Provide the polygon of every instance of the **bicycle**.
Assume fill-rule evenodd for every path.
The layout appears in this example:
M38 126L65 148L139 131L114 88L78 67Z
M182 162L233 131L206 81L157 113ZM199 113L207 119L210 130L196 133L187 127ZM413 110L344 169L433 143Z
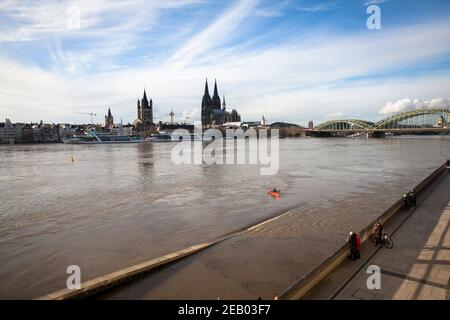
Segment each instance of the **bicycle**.
M392 249L393 247L393 241L389 235L385 233L383 233L381 241L381 245L383 246L383 245L388 249ZM378 245L379 244L378 237L377 233L375 233L370 236L370 238L371 242L376 245Z

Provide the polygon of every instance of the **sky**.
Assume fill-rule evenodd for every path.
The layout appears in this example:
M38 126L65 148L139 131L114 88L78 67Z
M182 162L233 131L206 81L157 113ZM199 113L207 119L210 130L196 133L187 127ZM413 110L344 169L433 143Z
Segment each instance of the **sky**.
M90 123L90 112L96 113L95 122L102 122L109 107L117 123L122 117L124 124L136 120L136 101L142 98L144 87L148 97L153 99L155 121L168 121L171 108L177 121L200 121L201 100L206 77L211 90L216 78L220 96L225 95L228 109L236 108L244 121L260 120L263 114L268 122L282 121L306 125L310 119L316 124L330 119L353 118L376 121L393 113L418 108L450 106L450 0L420 0L284 0L278 1L256 0L167 0L163 1L135 0L21 1L1 0L0 5L0 121L9 118L13 122ZM366 12L374 4L380 9L380 29L369 29L366 22L373 12Z

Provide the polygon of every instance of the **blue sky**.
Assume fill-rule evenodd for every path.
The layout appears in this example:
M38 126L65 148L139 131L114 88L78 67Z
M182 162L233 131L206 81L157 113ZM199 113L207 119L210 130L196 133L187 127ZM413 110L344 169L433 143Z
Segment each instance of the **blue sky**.
M136 117L136 100L141 97L144 86L154 102L156 120L167 121L171 107L179 119L199 120L201 98L206 76L212 84L217 77L220 94L225 94L229 108L237 108L245 120L259 120L263 114L269 122L282 121L306 124L310 119L319 122L333 118L359 118L377 120L390 113L419 107L450 106L450 2L445 0L419 1L386 0L274 1L255 0L235 1L187 0L146 1L142 0L122 1L91 0L69 1L15 1L5 0L0 3L0 119L8 117L13 121L88 122L90 118L77 112L95 112L100 123L109 106L116 119L132 122ZM366 8L374 3L381 8L381 30L368 30Z

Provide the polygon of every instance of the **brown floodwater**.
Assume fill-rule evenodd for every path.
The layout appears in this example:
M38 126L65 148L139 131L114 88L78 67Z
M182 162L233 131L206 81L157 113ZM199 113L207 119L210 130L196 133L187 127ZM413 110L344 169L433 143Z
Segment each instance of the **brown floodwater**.
M33 298L66 287L66 268L70 265L79 265L85 280L202 242L213 240L227 233L291 209L294 214L246 237L233 240L221 251L219 246L208 255L208 264L212 269L223 268L234 289L227 290L228 297L244 297L269 295L292 278L302 264L305 270L340 243L350 227L360 227L387 208L407 190L419 182L450 157L450 139L446 136L424 136L420 137L391 137L383 139L280 139L280 170L276 176L262 176L258 165L174 165L170 159L173 144L96 145L65 145L61 144L0 146L0 298ZM179 294L170 283L162 294L152 294L138 290L138 298L213 297L203 284L201 295L186 284L181 284ZM265 273L274 269L271 279L277 283L266 288L262 284L245 282L252 274ZM274 255L273 264L261 262L260 247L271 248L275 241L285 244ZM283 191L283 197L276 201L267 195L267 191L275 186ZM221 280L211 275L210 291L216 287ZM193 274L203 270L191 263ZM306 238L317 240L312 248ZM299 249L293 255L291 245Z

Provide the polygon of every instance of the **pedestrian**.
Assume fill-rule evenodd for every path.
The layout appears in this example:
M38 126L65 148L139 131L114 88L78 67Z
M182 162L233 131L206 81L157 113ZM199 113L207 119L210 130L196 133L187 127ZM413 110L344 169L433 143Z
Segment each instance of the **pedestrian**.
M415 208L417 206L416 199L417 198L416 194L415 189L412 189L409 194L410 202L412 206L413 204Z
M348 245L349 243L350 251L350 256L349 258L353 260L356 260L356 234L351 231L350 230L350 234L348 239L347 240Z
M359 234L360 233L355 233L355 260L358 259L360 259L360 254L361 242L361 238Z

